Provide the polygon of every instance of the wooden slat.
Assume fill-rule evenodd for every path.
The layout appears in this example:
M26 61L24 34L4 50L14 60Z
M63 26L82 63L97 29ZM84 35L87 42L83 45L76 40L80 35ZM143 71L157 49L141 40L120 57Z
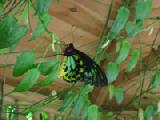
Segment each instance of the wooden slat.
M152 0L152 8L159 8L160 6L160 1L158 0Z
M101 29L103 25L103 23L94 16L93 16L86 11L77 4L73 0L69 0L67 1L63 1L62 0L61 5L54 4L50 10L50 14L64 21L69 23L70 24L83 29L84 30L93 34L94 35L98 35L100 34L102 29Z
M109 6L105 4L103 4L99 2L91 0L78 0L76 1L78 5L79 3L79 6L83 6L84 10L85 8L87 12L88 11L90 10L90 14L91 14L96 17L98 17L96 18L102 20L100 21L105 21L106 16L108 11Z

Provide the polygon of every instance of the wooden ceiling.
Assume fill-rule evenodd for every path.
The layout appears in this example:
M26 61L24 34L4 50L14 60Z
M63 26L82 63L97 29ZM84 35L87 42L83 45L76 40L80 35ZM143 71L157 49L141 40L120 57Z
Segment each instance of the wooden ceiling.
M63 0L59 5L54 1L49 11L50 15L54 16L53 17L53 21L49 24L49 29L57 34L57 36L67 43L73 42L76 47L77 48L85 52L90 55L94 54L96 49L99 37L102 31L105 20L109 7L111 0L98 0L100 1L92 0ZM6 78L5 83L14 86L18 84L23 77L24 76L16 78L12 76L12 69L15 62L16 58L20 53L22 51L29 50L33 48L36 44L44 38L42 37L32 42L28 42L30 35L29 33L21 42L17 47L16 51L12 53L6 53L4 57L0 57L0 81L3 81L4 77ZM159 24L155 24L153 27L148 29L130 41L130 42L134 48L141 48L140 43L144 43L143 50L143 54L142 59L146 59L150 51L149 45L151 45L154 39L159 28ZM141 72L137 66L134 73L129 75L129 80L126 78L123 70L125 63L122 67L121 72L116 83L114 83L126 89L130 87L135 86L133 88L126 92L126 100L136 94L132 91L135 91L137 87L136 88L137 79ZM93 101L99 104L104 104L106 101L106 87L99 89L95 89L96 93L93 96L96 94L97 98L92 97ZM41 91L46 93L55 90L60 90L70 85L62 80L58 80L55 84L51 85ZM152 12L150 16L153 17L160 16L160 0L153 0L153 5ZM111 19L109 23L111 25L116 15L116 11L120 5L120 0L115 0L113 7ZM156 52L151 52L152 56L157 55L160 50L159 46L160 44L160 40L157 40L155 45L153 47ZM51 44L49 40L45 40L41 46L37 50L37 55L42 55L41 48L44 48L47 44ZM35 26L35 20L31 16L31 24L34 30ZM152 23L148 20L146 20L145 23L146 26ZM45 59L54 59L54 56L49 56ZM10 64L4 68L4 64ZM149 34L152 28L152 34ZM157 38L160 39L160 33Z

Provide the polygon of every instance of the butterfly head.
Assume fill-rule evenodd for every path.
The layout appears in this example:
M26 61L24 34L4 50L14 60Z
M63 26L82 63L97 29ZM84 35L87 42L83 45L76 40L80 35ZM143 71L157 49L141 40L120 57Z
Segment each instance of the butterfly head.
M67 44L66 43L64 50L64 55L69 56L74 55L75 54L75 50L73 44L71 43Z

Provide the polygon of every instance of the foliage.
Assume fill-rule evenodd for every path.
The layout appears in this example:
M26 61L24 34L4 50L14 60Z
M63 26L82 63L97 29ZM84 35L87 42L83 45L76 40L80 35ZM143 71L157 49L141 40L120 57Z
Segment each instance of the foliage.
M0 49L7 48L19 43L19 42L25 34L26 32L26 27L25 25L18 27L17 26L17 21L15 17L11 16L6 16L5 18L0 21L0 27L1 25L0 29L1 37L0 45Z
M128 19L130 13L129 12L128 8L122 7L118 10L118 12L116 18L113 24L110 32L108 36L108 40L114 40L120 32L124 27Z
M59 78L58 76L59 68L60 61L58 60L54 60L50 61L41 63L39 68L40 72L42 75L46 75L46 76L44 80L39 82L40 83L37 83L38 86L43 87L47 86L51 84Z
M148 0L144 1L145 0L139 0L136 5L136 20L143 20L148 17L150 12L151 12L152 6L152 0Z
M23 92L29 89L35 84L38 79L40 75L40 73L38 69L36 68L32 68L34 69L30 69L24 78L21 82L13 91L16 92Z
M159 87L160 85L160 71L158 69L151 79L151 83L153 87Z
M88 112L88 120L99 120L98 109L97 105L91 105L90 107L89 105Z
M120 68L119 64L110 62L108 65L107 70L107 75L109 84L110 83L114 81L114 79L115 81L119 73Z
M91 113L89 112L88 112L90 104L91 104L89 100L88 99L88 94L93 90L93 86L89 85L86 85L82 88L81 88L78 94L71 92L73 91L68 91L68 92L65 98L64 103L60 106L59 110L62 112L63 110L63 112L67 112L68 113L68 117L71 113L72 111L75 118L76 117L80 115L81 114L82 114L82 118L84 119ZM96 113L98 111L95 111L95 115ZM70 111L69 113L66 111ZM99 118L95 119L97 120Z
M140 56L140 52L136 49L133 49L131 52L131 57L129 61L128 60L128 65L126 69L127 72L133 71L131 70L136 66L136 62L137 63Z
M29 51L25 52L24 52L20 54L17 58L16 62L13 69L13 75L17 77L22 75L26 72L31 68L32 68L33 64L36 59L36 57L33 52Z
M15 105L8 105L7 108L6 113L7 111L7 120L16 120L17 118L16 112L17 110Z
M119 88L112 85L109 85L108 87L109 99L112 100L113 96L115 97L116 101L118 104L122 103L122 102L124 98L124 92L123 88Z
M48 120L48 114L45 112L41 112L40 116L40 120Z
M55 50L55 53L60 53L61 40L59 38L56 34L48 29L49 24L53 20L49 13L49 9L52 3L52 0L11 0L12 2L5 0L0 0L0 32L1 36L0 45L0 56L2 56L6 53L14 52L16 48L23 39L30 32L30 37L28 42L37 42L37 45L30 50L20 52L13 67L13 77L23 77L20 83L10 92L24 92L36 86L43 88L55 83L55 81L59 79L58 76L61 60L58 56L55 60L49 60L45 59L48 52L51 47ZM106 90L108 92L110 104L109 107L112 107L113 103L121 104L125 98L125 94L126 90L113 84L118 78L123 65L126 64L124 68L123 68L126 75L133 71L140 59L143 52L139 49L134 49L130 43L130 40L145 30L144 21L149 18L150 13L152 9L152 0L139 0L134 3L128 0L121 0L122 4L118 10L110 30L107 29L109 24L108 24L114 1L111 2L110 9L101 35L99 40L99 44L95 57L97 64L107 59L108 63L105 67L109 84ZM50 95L45 99L34 104L26 107L21 112L26 115L26 119L32 118L32 112L40 112L51 103L55 100L60 99L65 99L59 109L61 113L66 113L68 118L80 116L83 120L87 119L90 120L100 120L102 115L106 117L107 120L115 120L119 114L129 107L125 106L121 109L109 111L100 106L93 104L89 97L94 88L92 85L83 85L79 90L74 90L74 84L72 86L59 92L54 95ZM144 83L146 72L153 69L149 67L150 58L148 58L147 66L145 70L142 71L144 76L139 85L140 94L131 98L127 105L131 104L136 106L135 110L137 113L135 116L140 118L140 120L150 120L160 112L160 101L155 97L156 100L144 109L142 108L143 96L147 93L152 95L154 90L160 86L160 72L159 67L156 68L152 77L149 82L150 82L148 88L144 89ZM42 44L44 40L40 40L37 38L46 38L51 41L46 47L42 49L43 53L41 57L37 55L37 48ZM9 106L7 109L8 114L7 115L8 120L14 120L14 115L12 109L13 106ZM114 41L116 44L116 49L106 54L106 50ZM36 26L32 29L31 16L36 20ZM75 68L75 65L72 59L70 59L70 65ZM56 118L56 120L63 120L63 114ZM155 23L155 19L159 21L159 17L150 19ZM46 114L42 113L44 117L42 120L47 120ZM57 0L57 4L61 5L62 0ZM153 47L155 43L153 43L151 47L151 52ZM134 9L135 14L133 17L132 13ZM43 80L39 80L40 76L42 76ZM145 66L142 60L142 66ZM7 66L5 62L4 64L5 68ZM159 62L159 57L156 58ZM156 105L157 111L155 108Z
M33 113L32 112L28 112L25 116L25 120L32 120L33 118Z

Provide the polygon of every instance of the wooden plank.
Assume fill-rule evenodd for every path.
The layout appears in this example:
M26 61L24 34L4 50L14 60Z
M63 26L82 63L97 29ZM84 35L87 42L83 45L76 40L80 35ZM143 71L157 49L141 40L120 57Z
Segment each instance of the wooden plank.
M95 1L91 0L77 0L76 3L77 4L90 14L93 16L94 16L98 19L104 24L109 11L110 6L111 2L110 0L109 0L109 4L105 5L107 4L103 4L100 2ZM112 25L113 21L114 20L117 13L117 9L120 7L120 3L116 1L116 2L113 3L112 8L111 15L109 20L109 24L108 27L110 27Z
M92 15L96 17L96 18L102 20L100 21L105 21L106 16L108 11L109 6L105 4L103 4L99 2L91 0L76 0L77 4L79 4L79 6L84 6L82 7Z
M64 21L69 23L70 24L80 28L86 31L91 33L92 34L98 36L101 32L103 24L102 22L98 20L95 16L93 16L86 11L77 4L73 0L69 0L67 1L63 1L62 0L61 5L54 4L50 10L50 14Z
M159 8L160 6L160 1L158 0L152 0L152 8Z

